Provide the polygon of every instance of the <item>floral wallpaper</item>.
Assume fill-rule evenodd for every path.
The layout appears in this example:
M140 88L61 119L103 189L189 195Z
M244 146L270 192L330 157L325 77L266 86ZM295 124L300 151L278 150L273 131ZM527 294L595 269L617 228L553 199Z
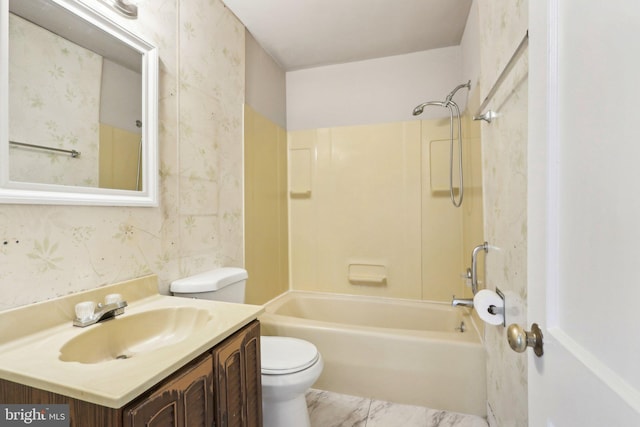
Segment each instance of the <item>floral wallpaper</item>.
M102 68L102 56L90 51L11 13L9 21L10 58L9 65L9 88L10 94L9 139L13 141L78 151L82 154L74 159L68 154L12 146L10 150L11 161L10 176L12 180L30 182L94 187L98 185L98 164L100 87Z
M180 56L179 151L179 190L181 248L186 259L196 268L209 264L242 266L243 262L242 180L243 174L242 144L244 91L244 26L236 20L221 1L180 1L181 33L179 48ZM217 251L221 245L226 249L222 252Z
M505 294L506 324L516 323L528 328L527 315L527 190L528 56L525 49L486 108L498 113L498 117L489 124L482 123L482 146L485 238L491 247L486 255L485 274L487 288L494 290L498 288ZM528 426L527 383L527 355L514 352L508 346L505 327L485 325L485 346L487 353L487 382L488 416L491 427L524 427ZM482 93L488 93L516 49L527 29L527 0L511 2L497 2L480 0L479 11L481 33L481 75Z
M490 0L477 0L479 4L480 34L481 51L480 60L480 83L481 95L480 99L484 100L498 77L502 72L525 35L528 29L528 0L512 0L507 2Z
M242 183L242 113L244 94L244 26L217 0L143 0L139 2L139 16L137 20L124 19L97 0L82 0L131 31L160 47L160 87L159 102L160 202L157 208L14 205L0 205L0 287L2 291L1 310L153 273L159 274L160 292L167 293L171 280L220 266L243 266Z

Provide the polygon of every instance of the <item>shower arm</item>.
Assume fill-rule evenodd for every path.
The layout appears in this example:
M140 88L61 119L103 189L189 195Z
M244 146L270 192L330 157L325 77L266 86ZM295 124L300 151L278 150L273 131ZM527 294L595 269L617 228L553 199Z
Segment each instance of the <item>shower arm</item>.
M449 93L445 99L445 103L453 102L452 101L453 97L457 91L463 88L466 88L470 90L471 87L470 80L465 84L461 84L457 86Z

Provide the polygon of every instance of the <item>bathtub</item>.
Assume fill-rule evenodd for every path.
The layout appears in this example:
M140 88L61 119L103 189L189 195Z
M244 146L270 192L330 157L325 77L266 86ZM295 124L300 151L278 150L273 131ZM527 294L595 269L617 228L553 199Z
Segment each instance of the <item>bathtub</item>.
M444 303L295 291L290 291L265 304L265 312L259 319L262 325L262 334L298 337L314 343L321 353L325 364L323 373L313 387L318 389L394 402L486 416L486 391L485 352L468 309L452 307ZM464 332L459 331L462 323Z

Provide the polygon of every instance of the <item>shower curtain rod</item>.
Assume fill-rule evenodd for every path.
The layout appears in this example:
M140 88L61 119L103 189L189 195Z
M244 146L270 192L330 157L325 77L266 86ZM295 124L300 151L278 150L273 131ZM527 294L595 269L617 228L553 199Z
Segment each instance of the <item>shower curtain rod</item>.
M9 143L13 145L25 147L45 150L58 152L70 154L72 158L76 158L80 156L81 153L74 149L70 150L56 148L20 142L10 140Z

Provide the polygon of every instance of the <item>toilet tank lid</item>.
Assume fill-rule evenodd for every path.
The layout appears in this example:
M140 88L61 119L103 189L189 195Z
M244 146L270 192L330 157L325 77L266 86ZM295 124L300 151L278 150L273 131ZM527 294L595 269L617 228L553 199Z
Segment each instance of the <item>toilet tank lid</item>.
M225 267L208 271L188 277L176 280L172 282L170 288L171 292L180 293L192 293L216 291L234 283L247 279L248 275L247 271L241 268L229 267Z

